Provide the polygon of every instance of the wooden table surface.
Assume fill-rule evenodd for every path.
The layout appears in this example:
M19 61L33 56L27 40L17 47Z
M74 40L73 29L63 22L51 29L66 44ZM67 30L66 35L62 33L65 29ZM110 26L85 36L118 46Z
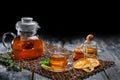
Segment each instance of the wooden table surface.
M108 60L113 61L115 62L115 66L109 68L104 70L104 71L98 73L83 80L120 80L120 34L116 34L118 35L111 35L107 36L106 34L106 36L100 35L102 36L97 35L96 34L94 39L98 44L98 57L103 60ZM30 71L26 70L22 70L22 72L7 71L5 67L1 64L0 65L0 80L52 80L50 79L49 79L35 73L34 72L34 76ZM66 38L62 39L62 42L60 39L52 38L47 38L43 37L43 39L44 41L60 47L63 47L69 50L73 50L75 47L80 45L84 40L86 36L83 36L79 37L75 37L71 39L70 38L68 39ZM6 50L2 44L2 42L0 42L0 53L2 53L6 52Z

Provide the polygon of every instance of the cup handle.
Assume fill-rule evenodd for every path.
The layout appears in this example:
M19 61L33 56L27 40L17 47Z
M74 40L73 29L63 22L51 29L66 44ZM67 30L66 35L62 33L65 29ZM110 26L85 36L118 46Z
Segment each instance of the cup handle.
M7 52L11 52L11 45L12 41L10 41L10 40L13 36L13 40L16 36L14 33L10 32L7 32L3 34L2 41L3 45L7 50ZM9 38L8 40L7 38L8 36L9 34ZM6 40L7 39L7 40L8 41L4 41ZM11 38L10 37L11 35Z

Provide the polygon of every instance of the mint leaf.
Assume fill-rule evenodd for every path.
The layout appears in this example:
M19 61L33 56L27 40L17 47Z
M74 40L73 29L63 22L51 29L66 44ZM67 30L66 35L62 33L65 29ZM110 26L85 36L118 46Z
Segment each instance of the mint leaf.
M15 64L11 57L8 53L6 53L2 55L2 61L7 68L7 70L8 70L21 71L22 69L22 68Z
M50 66L50 59L42 58L44 59L40 62L39 63L40 65L44 64L45 65Z

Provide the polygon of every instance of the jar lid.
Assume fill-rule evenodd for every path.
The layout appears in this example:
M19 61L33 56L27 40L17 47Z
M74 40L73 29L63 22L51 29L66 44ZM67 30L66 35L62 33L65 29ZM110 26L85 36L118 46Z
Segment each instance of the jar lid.
M36 30L40 28L40 27L36 21L35 20L34 22L32 17L22 17L20 22L19 20L16 24L16 29L20 31L27 31Z

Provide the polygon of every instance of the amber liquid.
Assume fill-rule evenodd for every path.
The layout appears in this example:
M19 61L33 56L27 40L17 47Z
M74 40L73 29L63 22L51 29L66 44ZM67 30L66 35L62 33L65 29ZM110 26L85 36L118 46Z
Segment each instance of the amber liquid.
M38 57L42 54L44 49L44 45L43 41L39 38L38 39L26 40L21 40L20 37L16 37L18 38L15 38L12 44L12 49L13 49L12 53L12 57L15 59L25 59L23 60L28 59L34 59Z
M60 54L52 54L50 57L50 66L51 66L53 70L65 70L66 69L67 61L67 56Z
M81 59L79 58L84 58L84 52L83 51L79 49L75 49L74 52L73 59L76 60Z
M85 53L85 57L89 57L96 58L97 56L97 48L87 48Z

